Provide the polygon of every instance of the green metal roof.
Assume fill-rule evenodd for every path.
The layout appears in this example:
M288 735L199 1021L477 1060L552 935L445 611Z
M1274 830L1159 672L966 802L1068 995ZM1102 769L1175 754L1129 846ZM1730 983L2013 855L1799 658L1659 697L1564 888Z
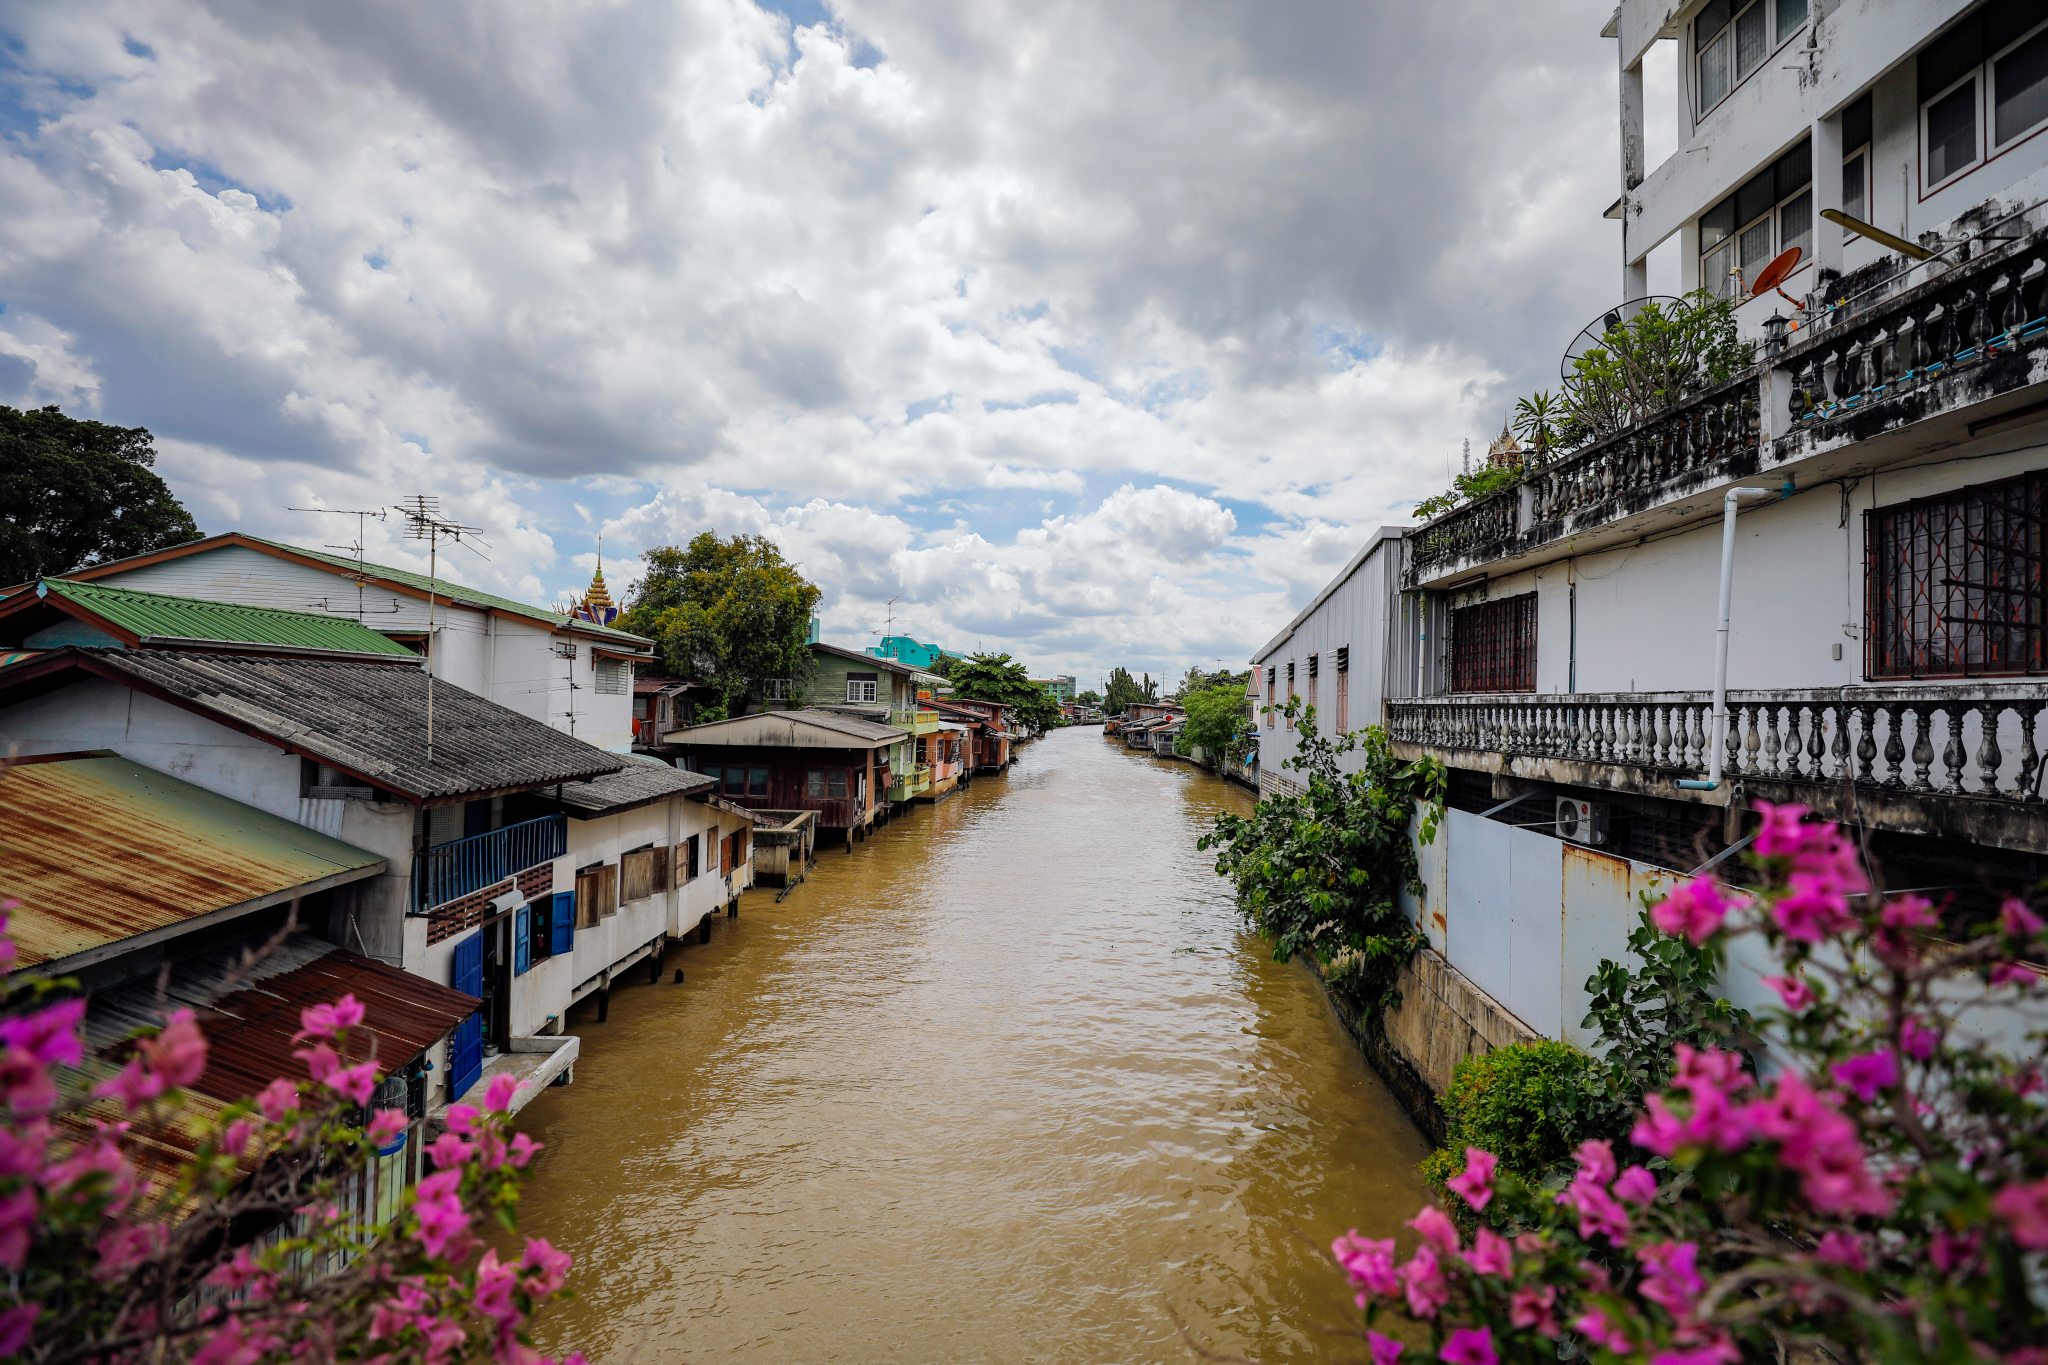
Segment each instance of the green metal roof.
M39 596L56 595L100 618L146 639L209 641L379 655L413 656L409 649L355 621L324 614L215 602L86 582L45 578L33 591Z
M585 634L607 637L642 648L649 647L654 643L645 637L491 594L460 584L397 568L364 562L360 569L391 581L458 600L513 613ZM327 563L352 572L358 570L358 562L354 559L245 534L245 539Z

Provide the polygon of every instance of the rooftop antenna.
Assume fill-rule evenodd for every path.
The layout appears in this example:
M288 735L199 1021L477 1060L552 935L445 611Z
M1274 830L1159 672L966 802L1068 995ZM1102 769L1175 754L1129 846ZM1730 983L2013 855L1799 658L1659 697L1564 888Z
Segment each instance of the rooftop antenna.
M391 508L406 522L409 538L428 541L430 549L430 572L428 577L427 682L427 714L426 763L430 770L433 760L434 700L435 661L434 654L438 540L444 537L464 544L481 558L486 558L475 546L481 542L480 528L450 521L441 516L438 497L416 494L409 500Z
M1470 440L1468 436L1463 442L1462 473L1469 476L1471 471L1470 462Z
M287 507L290 511L357 516L359 524L358 535L353 545L329 545L325 548L353 551L356 562L356 572L351 576L356 585L358 601L356 613L359 625L363 623L366 612L363 597L364 587L374 578L367 574L364 557L365 553L366 523L369 518L386 519L389 510L309 508Z

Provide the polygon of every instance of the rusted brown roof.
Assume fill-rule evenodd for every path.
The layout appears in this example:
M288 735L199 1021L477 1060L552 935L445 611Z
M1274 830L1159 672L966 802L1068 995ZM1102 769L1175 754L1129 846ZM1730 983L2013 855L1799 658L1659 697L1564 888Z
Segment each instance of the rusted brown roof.
M0 894L21 901L9 923L22 966L40 965L236 906L256 907L301 890L342 884L384 871L387 859L105 751L25 760L0 774Z

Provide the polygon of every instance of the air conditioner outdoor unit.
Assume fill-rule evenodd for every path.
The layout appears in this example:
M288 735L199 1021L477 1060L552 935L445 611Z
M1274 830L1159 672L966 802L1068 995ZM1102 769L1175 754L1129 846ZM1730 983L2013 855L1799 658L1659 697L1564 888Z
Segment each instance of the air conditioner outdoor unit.
M1556 831L1559 838L1572 842L1589 845L1606 844L1608 837L1608 810L1606 804L1558 796L1555 811Z

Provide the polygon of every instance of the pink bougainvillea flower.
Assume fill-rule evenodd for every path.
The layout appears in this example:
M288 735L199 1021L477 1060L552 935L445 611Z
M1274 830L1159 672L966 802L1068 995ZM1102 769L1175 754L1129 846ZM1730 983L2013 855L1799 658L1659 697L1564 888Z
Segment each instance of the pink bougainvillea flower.
M1853 1233L1833 1229L1820 1238L1814 1254L1819 1261L1863 1273L1867 1270L1867 1254L1863 1238Z
M196 1082L205 1071L207 1047L203 1034L197 1025L193 1011L185 1009L170 1014L164 1027L155 1038L139 1040L136 1047L166 1087L186 1087Z
M1402 1280L1405 1296L1411 1312L1420 1318L1433 1318L1449 1299L1449 1287L1442 1275L1435 1254L1429 1246L1417 1249L1413 1258L1399 1268L1398 1273Z
M1873 947L1882 960L1895 967L1906 966L1918 961L1922 936L1940 924L1930 902L1917 895L1906 894L1887 901L1880 912L1879 923L1873 935Z
M1653 1201L1657 1193L1656 1177L1644 1166L1635 1163L1622 1171L1613 1184L1613 1192L1619 1198L1629 1203L1647 1204Z
M1781 1163L1802 1175L1802 1192L1820 1211L1832 1213L1885 1213L1893 1203L1890 1194L1870 1174L1854 1124L1810 1090L1796 1075L1781 1076L1771 1096L1747 1106L1745 1112L1759 1134L1781 1143Z
M1827 879L1796 872L1789 880L1791 892L1773 904L1771 914L1785 936L1794 941L1815 944L1850 927L1856 922L1849 910L1844 895Z
M222 1131L218 1143L219 1149L228 1156L239 1157L247 1150L250 1139L254 1134L256 1125L248 1119L241 1119L232 1122Z
M1739 1350L1729 1341L1724 1339L1698 1346L1673 1348L1653 1354L1650 1359L1650 1365L1732 1365L1741 1359Z
M509 1112L513 1098L527 1083L514 1075L500 1072L492 1077L486 1087L483 1108L494 1113L504 1113Z
M1938 1270L1946 1274L1966 1266L1976 1258L1981 1239L1980 1231L1973 1229L1960 1235L1952 1234L1947 1228L1938 1228L1929 1244L1929 1257Z
M0 1045L19 1048L45 1065L79 1066L82 1058L79 1024L84 1014L87 1000L80 998L67 1001L30 1015L0 1020Z
M1618 1246L1628 1236L1631 1226L1627 1212L1587 1171L1582 1170L1567 1189L1557 1196L1557 1202L1575 1208L1579 1214L1579 1235L1588 1240L1596 1235L1605 1235Z
M1395 1365L1404 1348L1403 1344L1370 1329L1367 1333L1372 1365Z
M1534 1330L1544 1336L1554 1338L1560 1333L1560 1327L1554 1315L1556 1291L1553 1286L1542 1284L1517 1288L1510 1299L1510 1320L1515 1327Z
M1605 1313L1594 1307L1573 1321L1573 1328L1597 1343L1616 1353L1626 1354L1634 1350L1632 1339L1617 1325L1611 1324Z
M1909 1017L1903 1021L1901 1032L1901 1047L1910 1056L1920 1061L1927 1061L1940 1046L1944 1031L1935 1023Z
M1787 1010L1792 1013L1803 1013L1814 1004L1816 998L1810 986L1800 978L1785 976L1762 977L1762 983L1778 994Z
M1652 1095L1645 1098L1645 1114L1639 1117L1630 1134L1630 1141L1635 1145L1667 1158L1673 1155L1686 1141L1686 1123L1670 1111L1663 1096Z
M365 1017L365 1008L351 993L330 1004L318 1004L305 1008L301 1013L302 1029L292 1037L294 1042L317 1038L330 1039L345 1030L360 1025Z
M19 1305L0 1313L0 1357L19 1355L31 1339L35 1322L41 1311L40 1305L30 1303Z
M416 1188L415 1212L419 1226L419 1240L430 1256L438 1259L459 1260L467 1253L473 1240L468 1231L472 1219L462 1206L460 1195L461 1169L443 1169L420 1181Z
M37 1194L33 1188L24 1188L0 1197L0 1268L18 1272L24 1264L30 1247L38 1210Z
M1459 1246L1459 1236L1456 1226L1442 1209L1434 1205L1428 1205L1421 1209L1406 1225L1416 1230L1427 1244L1447 1253L1457 1253Z
M374 1114L365 1128L365 1134L372 1142L381 1147L389 1144L391 1140L407 1129L410 1121L403 1110L381 1109Z
M2036 981L2037 975L2032 968L2017 962L2006 962L1993 965L1990 971L1989 978L1991 986L1995 987L2011 984L2029 988Z
M1806 847L1813 828L1802 823L1810 808L1790 803L1781 804L1758 800L1752 803L1763 819L1755 839L1755 852L1761 857L1770 858L1795 856Z
M126 1064L120 1072L94 1088L95 1095L116 1099L130 1112L141 1109L161 1095L166 1087L164 1079L145 1065L139 1056Z
M1866 1104L1874 1102L1880 1091L1897 1086L1899 1076L1895 1056L1889 1049L1879 1049L1870 1053L1853 1056L1835 1064L1831 1069L1833 1077Z
M530 1161L545 1145L530 1138L526 1133L519 1132L513 1134L509 1142L509 1152L506 1160L515 1168L524 1169Z
M1371 1297L1391 1298L1400 1292L1401 1283L1395 1269L1394 1259L1395 1243L1393 1239L1375 1240L1361 1237L1355 1228L1332 1243L1332 1254L1354 1283L1366 1291L1358 1296L1358 1306L1365 1307Z
M1447 1365L1498 1365L1498 1359L1489 1328L1461 1328L1451 1333L1439 1353L1439 1358Z
M476 1269L476 1289L473 1301L478 1312L493 1319L501 1328L518 1323L525 1316L512 1297L519 1286L517 1267L499 1262L495 1247L486 1250Z
M1463 1172L1445 1182L1447 1188L1458 1195L1474 1210L1483 1210L1493 1197L1493 1181L1497 1162L1493 1154L1482 1149L1468 1146L1465 1150L1466 1165Z
M2019 898L2009 898L2001 905L2000 924L2005 934L2013 938L2030 939L2048 929L2048 925Z
M1574 1153L1582 1175L1604 1186L1612 1182L1616 1174L1616 1163L1613 1155L1611 1143L1605 1140L1594 1139L1583 1142Z
M280 1078L272 1080L257 1096L256 1100L259 1110L268 1121L275 1123L283 1121L289 1114L297 1109L299 1098L297 1086L288 1080Z
M1647 1244L1637 1252L1646 1269L1639 1291L1646 1298L1663 1306L1678 1319L1689 1317L1704 1286L1696 1269L1698 1249L1696 1242Z
M436 1171L453 1171L468 1164L475 1152L475 1147L460 1134L450 1131L444 1133L426 1148Z
M328 1084L336 1093L345 1097L358 1107L367 1104L375 1090L379 1075L378 1067L374 1061L367 1061L354 1066L336 1070L329 1079Z
M573 1264L573 1258L569 1253L558 1251L545 1239L529 1238L520 1263L521 1268L527 1272L527 1289L532 1296L539 1298L553 1293L562 1287ZM1387 1250L1390 1266L1393 1243L1390 1239L1383 1244Z
M1483 1275L1505 1278L1511 1273L1513 1264L1512 1244L1486 1227L1477 1232L1473 1247L1465 1253L1465 1260L1476 1271Z
M98 1263L94 1271L94 1277L107 1282L121 1277L161 1248L164 1238L164 1229L153 1225L127 1224L106 1232L97 1241L96 1248Z
M1992 1201L1993 1211L2010 1226L2014 1241L2027 1250L2048 1249L2048 1177L2028 1184L2012 1183L2000 1190Z
M1695 945L1701 944L1721 929L1728 915L1738 904L1726 896L1719 884L1710 878L1701 877L1681 882L1651 910L1652 921L1664 934L1683 937Z

